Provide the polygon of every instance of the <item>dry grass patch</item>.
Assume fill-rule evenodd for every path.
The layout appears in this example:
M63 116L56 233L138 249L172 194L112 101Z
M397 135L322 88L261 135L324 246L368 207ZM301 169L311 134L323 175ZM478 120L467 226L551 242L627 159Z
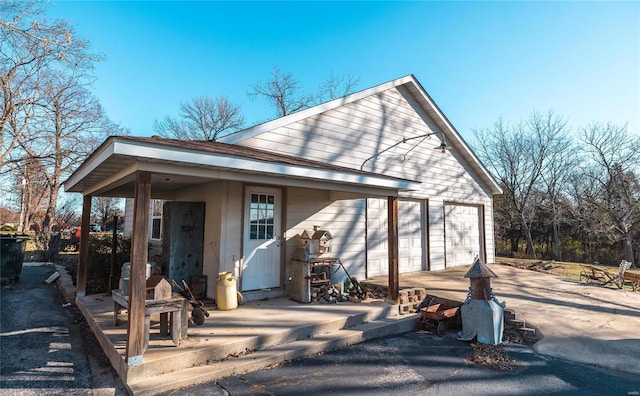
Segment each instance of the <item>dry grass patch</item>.
M564 278L577 281L581 281L580 274L588 267L593 267L608 272L613 275L618 274L618 266L605 265L601 264L589 264L570 262L536 260L528 259L520 259L501 257L496 257L496 264L507 265L523 269L533 270L534 271L556 275ZM634 273L640 275L640 269L632 268L628 272ZM630 283L626 282L624 288L627 290L632 290ZM617 286L611 284L606 286L617 289Z

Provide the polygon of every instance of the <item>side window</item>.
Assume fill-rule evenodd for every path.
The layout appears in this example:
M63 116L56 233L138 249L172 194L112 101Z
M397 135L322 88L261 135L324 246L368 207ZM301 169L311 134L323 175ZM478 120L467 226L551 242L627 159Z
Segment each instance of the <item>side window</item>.
M164 200L159 200L155 199L151 201L152 208L151 213L151 234L150 238L153 240L161 240L162 219L162 215Z

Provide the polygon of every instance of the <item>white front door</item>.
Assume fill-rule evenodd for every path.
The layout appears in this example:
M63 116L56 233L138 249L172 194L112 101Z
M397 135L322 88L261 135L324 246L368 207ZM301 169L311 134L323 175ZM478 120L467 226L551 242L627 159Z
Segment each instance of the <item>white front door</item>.
M245 194L244 235L243 252L242 291L272 288L280 286L280 241L281 193L279 189L259 187L248 187Z

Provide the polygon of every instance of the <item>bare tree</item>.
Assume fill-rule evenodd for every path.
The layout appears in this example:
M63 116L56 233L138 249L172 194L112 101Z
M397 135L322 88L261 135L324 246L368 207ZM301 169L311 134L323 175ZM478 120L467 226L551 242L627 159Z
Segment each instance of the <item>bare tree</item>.
M302 93L302 86L300 82L294 78L291 73L282 72L278 66L274 66L274 68L269 79L253 85L249 92L249 96L253 98L260 96L264 97L275 109L278 117L282 117L309 107L313 105L317 100L317 95Z
M531 232L531 225L534 220L535 210L534 193L540 182L544 169L562 136L567 121L550 111L545 116L534 111L528 121L515 124L507 124L500 118L491 129L473 131L477 142L476 151L481 159L493 174L501 183L518 214L520 223L526 242L526 254L530 257L535 257L535 249Z
M578 158L575 146L569 134L569 130L566 126L566 120L556 116L551 111L545 115L534 113L529 125L534 129L549 128L552 135L547 143L552 145L548 151L545 164L542 168L541 179L544 189L546 199L548 202L551 215L549 222L552 229L556 260L562 260L561 238L560 231L561 212L559 204L567 190L564 187L578 163Z
M82 197L77 194L68 194L61 197L56 214L56 218L55 222L59 230L71 229L72 227L81 223L81 214L78 209L82 207Z
M48 22L44 14L47 3L29 0L22 2L0 2L0 80L3 97L0 124L2 132L0 164L1 171L15 174L24 181L22 191L25 224L37 224L36 229L50 231L55 215L61 182L99 143L107 133L127 133L125 129L107 119L98 102L88 89L93 80L94 63L102 59L101 55L92 53L87 41L78 37L66 21Z
M600 213L594 212L592 207L589 203L588 197L591 186L589 181L584 176L581 169L578 167L572 171L567 183L568 194L572 202L572 213L570 213L572 229L572 236L581 243L584 254L581 259L588 262L594 260L594 248L598 241L604 240L608 240L603 224Z
M612 238L622 241L624 259L630 261L635 264L633 250L632 229L640 223L640 186L638 178L638 172L640 165L640 136L629 134L625 126L619 126L611 123L605 124L595 123L581 130L580 138L584 145L584 150L591 162L584 167L583 174L589 181L584 190L594 211L605 214L604 220Z
M326 101L331 100L345 96L353 92L355 89L359 81L359 77L354 76L350 74L340 77L334 76L333 71L320 88L320 101Z
M221 136L239 129L244 125L245 120L241 113L241 107L230 102L228 98L224 96L213 98L206 96L201 96L180 104L180 114L179 118L168 116L160 121L154 121L153 128L160 136L186 140L203 140L214 141Z
M360 78L349 75L342 77L337 77L332 73L320 88L318 93L305 93L302 85L290 72L283 72L276 64L271 73L270 78L265 81L261 81L251 87L249 93L250 98L263 97L272 105L276 112L276 117L282 117L313 106L323 101L335 99L344 96L353 92Z
M43 229L50 229L56 211L58 196L62 181L95 149L106 136L104 128L105 118L100 105L93 95L83 86L78 84L76 76L54 72L50 74L45 85L42 103L42 121L38 123L32 131L24 134L21 140L21 146L30 158L38 157L48 184L48 189L46 210L42 225Z
M40 221L44 216L44 212L42 206L42 202L46 197L48 190L48 185L41 164L35 159L26 159L18 169L18 172L14 172L15 181L15 185L20 187L20 193L21 208L20 223L18 227L19 231L28 231L35 227L39 232L40 228Z
M77 37L73 29L64 21L48 22L43 14L47 4L33 0L16 2L10 1L0 1L0 89L2 93L0 104L0 172L2 172L10 154L15 150L22 135L36 115L38 103L42 95L41 87L44 76L53 70L65 70L68 66L75 69L92 70L94 62L101 59L100 55L90 53L87 41Z

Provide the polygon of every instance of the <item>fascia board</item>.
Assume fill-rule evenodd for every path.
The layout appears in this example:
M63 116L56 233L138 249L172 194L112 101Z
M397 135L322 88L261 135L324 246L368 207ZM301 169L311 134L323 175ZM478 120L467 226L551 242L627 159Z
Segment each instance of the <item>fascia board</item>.
M276 175L280 177L291 177L330 181L340 183L364 185L374 187L404 190L420 190L420 183L412 181L380 176L360 174L354 172L318 169L280 163L274 163L245 158L215 154L210 154L173 148L157 147L126 142L116 142L114 153L123 155L161 161L170 161L185 164L216 167L245 172Z
M311 179L291 178L286 178L276 175L267 175L260 173L252 173L227 170L210 170L202 168L193 168L187 169L175 165L140 163L138 170L143 171L155 172L179 176L184 175L207 178L214 180L226 180L257 184L263 184L292 187L296 187L340 192L351 194L355 197L361 198L367 196L375 197L388 196L399 196L400 190L396 189L362 185L347 184L335 183L331 181L320 181Z

